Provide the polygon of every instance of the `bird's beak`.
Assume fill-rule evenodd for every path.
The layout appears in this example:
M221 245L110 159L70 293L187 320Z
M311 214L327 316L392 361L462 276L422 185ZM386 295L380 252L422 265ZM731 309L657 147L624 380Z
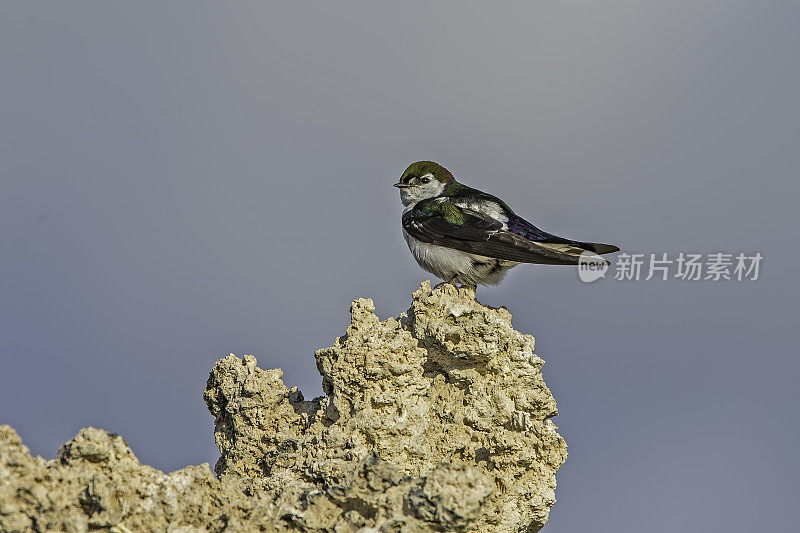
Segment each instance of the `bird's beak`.
M394 184L394 186L398 188L405 188L409 187L409 185L401 182L399 182Z

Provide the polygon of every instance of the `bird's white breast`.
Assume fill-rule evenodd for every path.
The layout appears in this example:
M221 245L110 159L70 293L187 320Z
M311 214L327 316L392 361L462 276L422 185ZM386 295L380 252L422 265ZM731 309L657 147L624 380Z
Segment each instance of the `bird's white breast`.
M423 269L434 274L441 279L448 280L460 273L471 271L473 254L468 253L438 245L420 241L412 237L404 230L404 236L410 250L415 259Z
M498 260L491 258L421 241L410 236L404 229L403 235L412 254L420 267L441 279L447 281L455 279L458 283L477 284L496 284L502 279L507 271L518 263L507 261L498 261L503 268L496 268Z

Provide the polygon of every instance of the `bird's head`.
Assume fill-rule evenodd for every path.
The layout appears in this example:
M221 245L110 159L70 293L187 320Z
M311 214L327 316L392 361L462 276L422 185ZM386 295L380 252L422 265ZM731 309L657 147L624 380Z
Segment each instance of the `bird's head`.
M425 199L440 195L449 183L454 180L453 175L445 168L439 164L432 161L418 161L410 165L404 172L399 182L393 185L399 188L402 202L407 206Z

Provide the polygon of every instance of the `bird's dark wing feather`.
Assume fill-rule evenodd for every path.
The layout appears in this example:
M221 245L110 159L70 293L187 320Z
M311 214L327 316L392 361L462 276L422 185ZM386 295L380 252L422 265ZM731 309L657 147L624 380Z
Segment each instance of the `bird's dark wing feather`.
M529 240L546 243L570 244L578 247L585 251L590 251L596 254L602 254L613 253L620 250L617 246L607 244L577 241L566 239L544 231L538 228L526 220L515 214L510 215L507 223L508 231L521 236Z
M420 209L416 207L403 215L403 227L411 237L427 243L435 244L479 255L523 263L552 264L577 264L580 254L587 250L570 241L558 242L547 242L532 240L503 228L503 223L484 214L467 208L455 208L449 203L446 210L434 209L428 204ZM452 209L458 209L459 215L454 217Z

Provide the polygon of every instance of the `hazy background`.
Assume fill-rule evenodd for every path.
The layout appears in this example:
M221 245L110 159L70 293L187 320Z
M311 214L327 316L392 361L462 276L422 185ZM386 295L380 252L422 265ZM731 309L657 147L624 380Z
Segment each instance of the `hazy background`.
M212 362L230 352L255 354L263 368L283 367L287 384L300 386L308 398L321 393L312 351L330 345L346 328L350 300L372 296L382 318L407 310L411 293L427 275L415 265L401 237L399 196L391 185L410 161L430 158L444 163L464 182L496 193L544 229L576 238L616 243L629 252L761 252L765 257L759 282L580 282L573 268L518 267L501 287L480 289L481 302L510 307L517 329L535 334L544 374L561 408L557 422L571 454L558 476L557 502L546 532L788 531L796 527L798 416L797 210L800 127L799 3L788 1L628 1L484 3L450 2L269 3L257 2L2 2L0 13L0 422L14 425L33 452L49 457L82 426L92 425L123 434L142 462L167 470L218 458L202 393Z

